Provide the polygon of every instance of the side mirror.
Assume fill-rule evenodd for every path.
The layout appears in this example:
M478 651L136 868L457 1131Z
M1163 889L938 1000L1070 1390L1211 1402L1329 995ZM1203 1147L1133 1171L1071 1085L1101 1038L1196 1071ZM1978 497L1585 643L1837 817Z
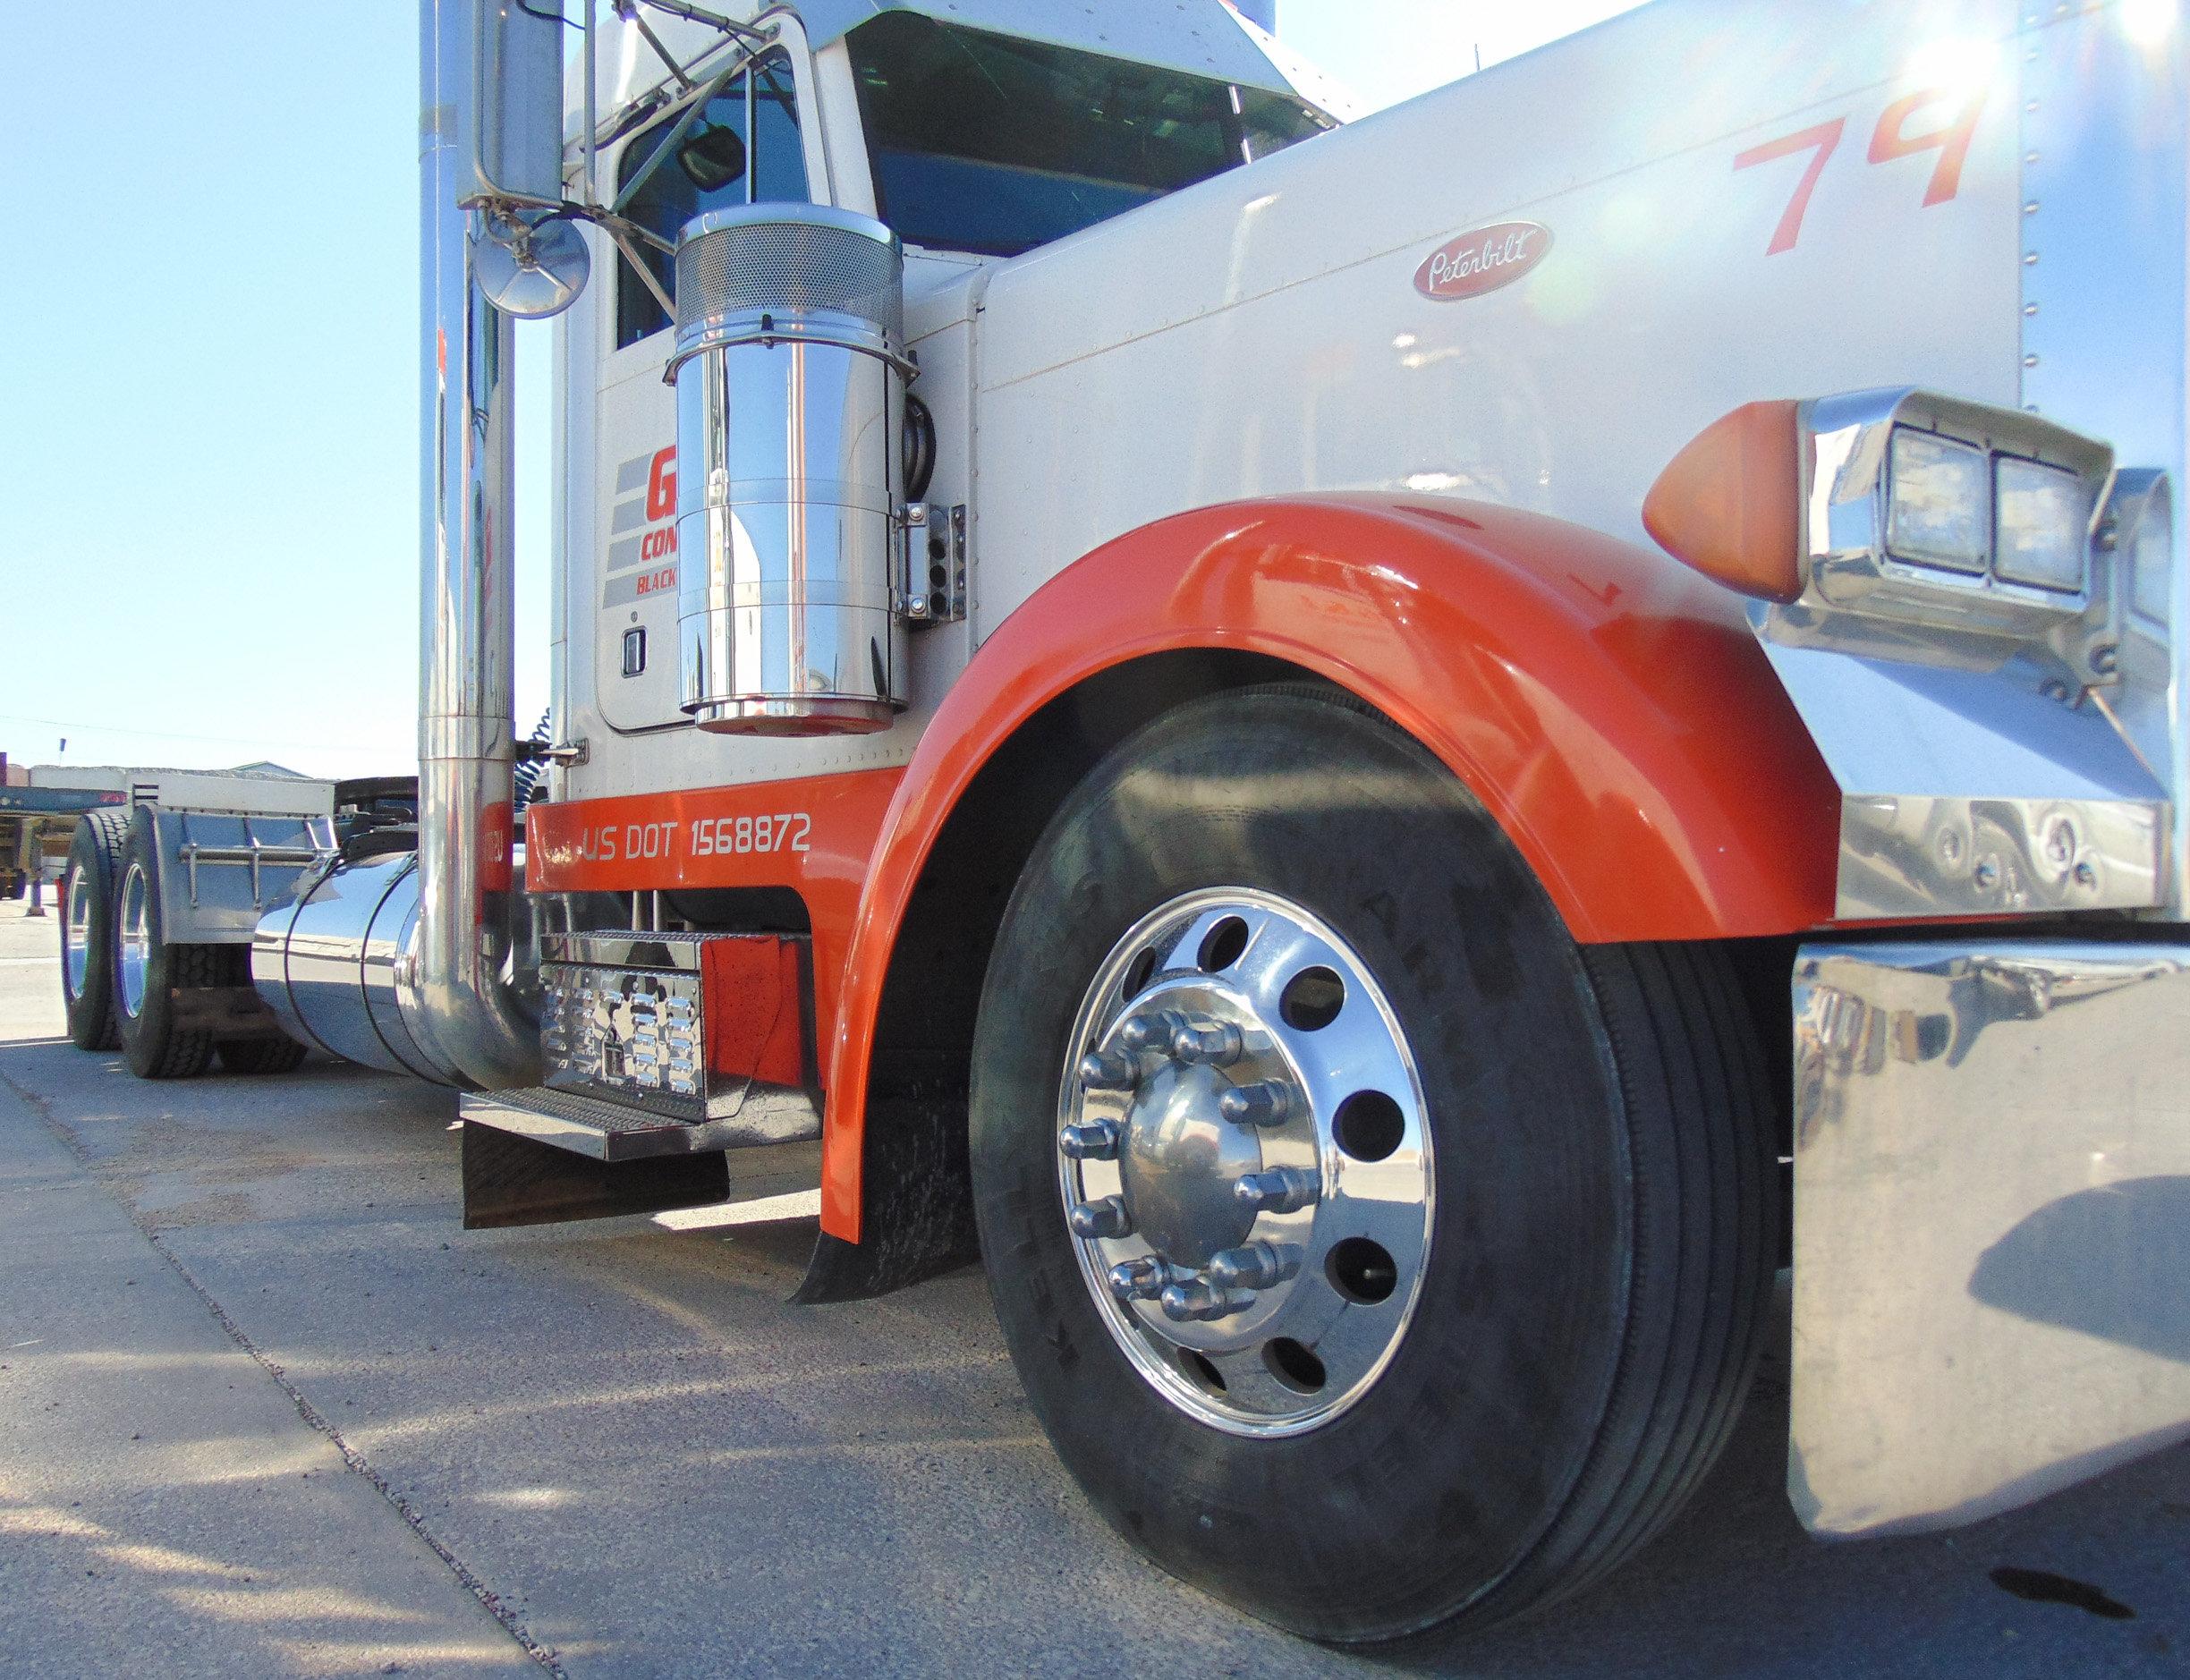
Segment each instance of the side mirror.
M502 313L522 319L546 319L570 307L584 291L590 273L590 254L577 227L569 221L554 217L536 220L514 212L490 212L472 246L473 278L482 295Z
M701 123L678 145L677 158L681 170L694 187L704 192L715 192L743 179L747 170L747 148L738 132L729 126Z
M564 26L557 13L517 0L475 0L471 119L463 133L467 164L459 188L459 201L470 207L488 199L550 209L562 202Z

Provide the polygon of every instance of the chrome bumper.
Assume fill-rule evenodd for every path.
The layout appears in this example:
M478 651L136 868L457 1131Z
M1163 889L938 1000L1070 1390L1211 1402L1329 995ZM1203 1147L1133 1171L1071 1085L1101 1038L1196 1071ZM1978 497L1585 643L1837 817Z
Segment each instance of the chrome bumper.
M1794 979L1795 1091L1793 1379L1789 1495L1811 1532L1838 1537L1955 1526L2020 1505L2190 1433L2190 945L1970 940L1804 947Z

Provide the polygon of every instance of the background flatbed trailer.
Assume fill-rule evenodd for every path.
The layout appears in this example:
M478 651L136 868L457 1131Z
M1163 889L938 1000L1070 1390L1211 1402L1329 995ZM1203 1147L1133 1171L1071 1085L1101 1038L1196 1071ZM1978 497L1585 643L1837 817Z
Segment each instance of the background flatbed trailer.
M126 796L112 791L8 785L0 788L0 898L13 899L30 896L30 882L45 870L49 858L56 870L79 819L89 810L123 804Z

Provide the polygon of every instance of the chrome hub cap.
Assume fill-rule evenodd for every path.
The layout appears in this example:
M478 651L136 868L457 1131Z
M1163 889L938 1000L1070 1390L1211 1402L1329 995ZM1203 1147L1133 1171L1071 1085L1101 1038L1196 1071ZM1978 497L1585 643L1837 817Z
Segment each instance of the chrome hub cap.
M1413 1056L1384 996L1360 957L1328 927L1300 906L1255 889L1227 887L1189 894L1155 911L1121 939L1099 971L1076 1019L1061 1093L1057 1154L1063 1210L1087 1283L1108 1328L1142 1374L1170 1401L1202 1421L1238 1434L1285 1435L1322 1424L1360 1398L1390 1361L1413 1311L1429 1246L1433 1182L1423 1100Z
M91 895L86 873L80 870L69 874L64 889L63 945L65 987L70 998L81 997L88 975Z
M123 1006L132 1020L141 1014L145 1000L150 951L148 877L140 865L132 864L125 875L121 892L117 972Z

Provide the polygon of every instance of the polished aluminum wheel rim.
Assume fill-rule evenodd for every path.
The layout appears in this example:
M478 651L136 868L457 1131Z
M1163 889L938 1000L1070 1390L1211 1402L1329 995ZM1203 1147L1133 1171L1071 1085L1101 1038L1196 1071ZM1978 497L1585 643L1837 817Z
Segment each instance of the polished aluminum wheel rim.
M1119 941L1098 972L1076 1016L1060 1096L1057 1158L1063 1215L1099 1314L1138 1370L1169 1401L1206 1423L1242 1435L1294 1435L1328 1421L1365 1395L1396 1352L1418 1296L1430 1243L1434 1181L1423 1096L1413 1056L1387 999L1363 962L1332 929L1301 906L1259 890L1227 887L1186 895L1152 912Z
M121 894L117 972L123 1006L132 1019L141 1014L146 994L151 946L149 927L148 877L140 865L132 863L124 877Z
M64 980L68 995L72 999L81 997L89 973L91 897L87 873L80 870L69 874L64 890L63 946Z

